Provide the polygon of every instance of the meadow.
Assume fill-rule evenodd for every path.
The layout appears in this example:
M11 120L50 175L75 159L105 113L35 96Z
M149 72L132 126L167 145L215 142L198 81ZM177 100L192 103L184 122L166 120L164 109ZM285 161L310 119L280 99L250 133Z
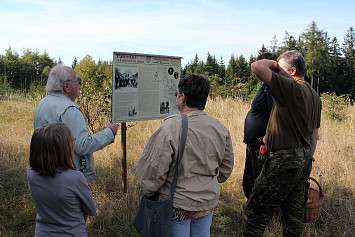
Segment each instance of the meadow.
M354 133L355 121L355 107L346 105L337 107L328 100L323 102L322 122L320 132L320 138L316 152L311 175L320 181L325 194L325 199L320 218L317 222L304 225L304 236L310 237L325 236L354 236L355 230L355 137ZM16 93L0 94L0 236L34 236L35 218L36 214L28 188L26 174L26 168L28 164L30 140L33 132L33 116L41 96ZM88 218L88 226L89 236L138 236L131 223L138 205L140 196L137 180L136 169L136 164L148 139L161 123L162 120L128 123L127 134L127 192L122 191L122 176L120 132L119 128L115 143L94 154L96 162L97 179L89 184L98 206L97 215ZM250 102L242 99L227 99L216 98L207 100L206 113L218 119L230 130L235 154L235 164L233 172L228 181L222 185L222 192L219 206L215 212L211 229L211 236L241 236L241 225L239 218L246 200L242 190L242 178L244 167L246 146L243 142L244 119L250 107ZM265 236L281 236L282 230L279 222L276 217L267 228ZM334 118L334 113L341 113L341 118Z

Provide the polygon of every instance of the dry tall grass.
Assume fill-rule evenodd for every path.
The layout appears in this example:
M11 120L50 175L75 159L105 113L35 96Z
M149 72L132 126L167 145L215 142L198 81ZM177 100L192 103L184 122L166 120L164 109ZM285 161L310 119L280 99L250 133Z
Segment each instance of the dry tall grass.
M35 215L36 215L27 186L26 171L29 154L29 145L33 129L33 118L35 110L40 98L33 99L15 94L0 98L0 236L34 236ZM320 139L315 156L316 160L313 167L312 176L321 181L326 196L320 220L313 224L305 224L304 236L351 236L355 233L354 200L355 187L354 182L355 174L354 170L355 138L354 132L355 120L355 107L347 107L347 118L341 122L332 120L328 116L323 114L320 132ZM121 157L120 136L119 132L115 143L104 149L95 153L97 172L97 180L90 184L95 199L98 205L97 215L88 219L89 236L138 236L131 224L139 199L139 192L136 177L136 163L147 141L151 135L163 121L145 121L128 124L127 137L127 156L128 188L127 193L122 193L121 180ZM245 146L243 142L243 135L244 119L251 105L240 99L235 100L218 98L213 101L209 99L206 109L208 114L220 120L231 132L235 154L235 166L232 176L222 187L222 192L220 204L214 216L212 227L212 236L241 236L241 225L236 218L239 217L246 200L243 194L241 184L245 158ZM268 227L265 236L281 236L281 230L279 222L273 221Z

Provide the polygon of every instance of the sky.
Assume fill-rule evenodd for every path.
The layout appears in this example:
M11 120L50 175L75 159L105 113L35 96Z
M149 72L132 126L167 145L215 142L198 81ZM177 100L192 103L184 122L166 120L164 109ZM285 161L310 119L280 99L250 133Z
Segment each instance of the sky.
M21 55L24 48L41 53L47 52L51 58L62 61L65 65L71 66L75 56L79 62L88 54L96 61L101 60L112 61L114 51L183 57L182 66L190 62L196 55L205 62L208 52L219 60L222 56L226 65L232 55L236 56L243 55L248 59L252 53L255 57L263 44L270 48L272 39L275 35L280 45L286 32L297 37L308 28L312 21L316 22L318 29L326 31L331 38L337 37L341 44L344 37L351 26L355 27L355 0L330 1L326 0L269 1L261 0L246 1L232 0L125 0L0 0L0 54L4 55L6 50L10 47Z

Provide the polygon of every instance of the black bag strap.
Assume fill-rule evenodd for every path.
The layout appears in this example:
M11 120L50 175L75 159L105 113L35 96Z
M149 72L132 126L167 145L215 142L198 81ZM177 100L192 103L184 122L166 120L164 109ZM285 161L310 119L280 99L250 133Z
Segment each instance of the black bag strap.
M188 128L188 119L186 114L182 113L180 113L180 114L182 118L182 126L181 130L180 143L177 155L176 169L171 187L170 194L170 200L172 201L177 182L178 176L178 167L179 165L183 154L186 141L187 134Z

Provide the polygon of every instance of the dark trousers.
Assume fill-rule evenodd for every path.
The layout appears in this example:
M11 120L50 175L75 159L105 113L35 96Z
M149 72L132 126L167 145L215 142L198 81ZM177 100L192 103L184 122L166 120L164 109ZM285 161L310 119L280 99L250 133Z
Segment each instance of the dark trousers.
M265 162L261 172L255 183L254 189L252 191L245 208L243 218L243 236L262 237L266 227L274 213L280 208L282 213L283 236L302 236L305 204L305 193L306 183L312 168L312 156L309 148L297 148L290 150L282 150L270 153L269 157Z
M246 154L245 167L243 177L243 189L245 196L249 199L252 190L256 179L259 175L261 171L263 163L258 161L259 150L260 146L251 146L247 145L246 150Z

